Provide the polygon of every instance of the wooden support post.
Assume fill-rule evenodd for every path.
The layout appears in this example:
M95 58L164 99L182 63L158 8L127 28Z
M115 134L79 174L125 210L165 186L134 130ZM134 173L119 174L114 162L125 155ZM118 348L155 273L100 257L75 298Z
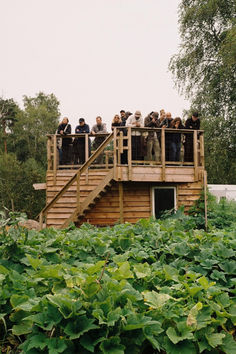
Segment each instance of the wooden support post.
M53 181L54 185L56 184L56 180L57 166L57 138L55 134L53 137Z
M161 133L161 154L162 170L162 181L165 181L165 174L166 176L165 171L165 130L166 129L162 128Z
M124 217L123 202L123 183L121 182L119 182L119 205L120 219L120 223L123 223L124 221Z
M88 134L85 134L85 161L86 163L89 157L89 138ZM88 184L88 168L86 171L86 175L85 180L86 180L86 184Z
M51 137L48 137L47 144L47 160L48 170L51 170L52 168L52 159L51 148L52 140L51 142Z
M195 178L194 178L196 182L198 179L198 158L197 143L198 143L197 138L197 130L194 130L193 137L193 149L194 157L193 155L194 159L194 174Z
M76 188L77 204L77 212L79 215L80 209L80 176L81 176L80 172L78 172L76 178Z
M121 154L124 152L123 147L124 143L123 142L123 132L124 131L120 130L118 144L118 162L119 166L121 163Z
M128 140L128 180L132 180L132 150L131 133L131 127L128 127L128 134L127 132Z
M117 129L115 126L114 130L113 147L113 160L114 172L114 176L116 180L117 178Z
M200 139L200 164L203 168L205 164L204 157L204 137L202 133L201 132Z
M204 188L204 201L205 217L205 230L207 231L208 226L207 211L207 172L205 171L203 172Z
M41 231L43 227L43 214L42 211L39 215L39 225Z

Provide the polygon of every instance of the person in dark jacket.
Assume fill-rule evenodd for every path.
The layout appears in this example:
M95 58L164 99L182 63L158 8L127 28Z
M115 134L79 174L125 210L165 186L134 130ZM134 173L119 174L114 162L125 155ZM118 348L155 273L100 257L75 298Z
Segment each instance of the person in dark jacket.
M103 134L107 133L106 123L102 123L102 118L99 116L97 116L96 119L96 123L92 128L90 133L96 136L96 134ZM97 136L99 137L95 137L93 144L94 149L96 150L103 142L106 138L107 137L101 137ZM102 152L97 158L95 161L96 164L101 164L103 163L103 159L104 153Z
M170 150L170 161L180 161L181 142L181 133L171 133ZM177 117L178 118L173 119L171 123L171 128L174 129L184 129L184 127L182 123L181 118Z
M184 153L184 161L187 162L193 162L193 134L189 133L187 133L185 134ZM191 117L187 119L185 125L185 129L198 130L200 129L200 121L198 116L198 112L194 112Z
M114 127L118 127L122 126L122 121L119 115L117 113L112 120L111 129L114 130Z
M70 152L70 145L72 142L72 138L64 138L65 135L71 134L71 126L69 123L69 119L66 117L64 117L57 130L57 134L59 134L63 137L62 139L62 158L60 162L61 165L69 164L71 159Z
M85 137L80 136L80 137L74 139L73 145L74 153L74 164L84 164L85 162ZM76 126L75 130L75 134L88 134L90 133L90 129L88 124L85 123L85 119L84 118L80 118L79 121L79 125ZM89 151L88 152L88 157L90 154L90 144L91 146L90 139L88 141L88 147Z
M172 133L165 132L165 160L167 161L171 161L170 156L170 145L171 141ZM173 119L170 112L167 112L166 115L166 119L165 117L161 123L160 122L160 127L165 128L169 128L171 127L171 123Z
M122 127L123 136L125 136L127 135L127 131L124 127L126 123L126 120L122 119L117 113L112 120L111 129L114 130L114 127ZM127 150L125 149L124 149L122 154L121 152L121 164L127 164ZM123 146L127 146L127 139L123 140ZM118 135L120 131L119 129L118 133ZM123 112L125 111L120 111Z

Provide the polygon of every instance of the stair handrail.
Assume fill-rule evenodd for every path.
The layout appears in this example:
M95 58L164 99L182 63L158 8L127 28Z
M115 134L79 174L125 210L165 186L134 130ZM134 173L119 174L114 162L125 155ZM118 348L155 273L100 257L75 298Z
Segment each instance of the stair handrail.
M114 136L114 132L112 132L101 144L97 149L89 158L78 170L71 178L62 188L53 198L41 211L38 216L40 220L40 225L42 222L43 217L46 212L47 212L50 207L52 207L61 196L74 182L79 174L81 175L83 173L87 170L92 163L104 149L110 142Z

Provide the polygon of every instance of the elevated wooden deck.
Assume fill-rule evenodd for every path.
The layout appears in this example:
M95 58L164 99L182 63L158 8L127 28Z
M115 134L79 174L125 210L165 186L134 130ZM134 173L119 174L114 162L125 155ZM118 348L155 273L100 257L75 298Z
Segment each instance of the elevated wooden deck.
M147 218L153 215L152 187L161 186L172 186L176 188L176 207L184 205L186 211L199 196L203 185L204 163L203 131L192 131L194 143L193 163L165 161L165 149L161 149L161 161L131 161L131 128L128 128L126 137L116 128L92 155L88 157L88 135L86 135L86 162L81 166L75 166L71 165L61 166L58 163L57 140L60 136L49 136L48 145L48 168L46 182L46 198L47 204L40 214L40 223L46 222L46 226L60 228L65 227L71 222L75 222L78 226L85 222L97 225L112 225L117 222L135 222L141 218ZM94 165L95 159L104 152L104 165ZM121 164L121 155L127 149L127 164ZM165 131L161 130L161 146L165 146ZM142 134L147 134L148 129L143 129Z

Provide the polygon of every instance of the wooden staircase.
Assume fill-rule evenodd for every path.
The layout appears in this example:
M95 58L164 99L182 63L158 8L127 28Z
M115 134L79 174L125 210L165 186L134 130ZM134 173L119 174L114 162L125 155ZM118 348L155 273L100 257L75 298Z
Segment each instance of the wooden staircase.
M46 223L46 227L64 228L71 222L75 222L78 218L82 218L87 210L91 209L91 208L111 186L113 175L113 169L109 170L89 170L88 175L84 174L80 177L79 192L80 197L78 206L77 201L77 183L75 182L70 186L66 192L61 195L61 196L47 212ZM53 181L53 176L49 174L47 177L47 202L52 201L54 197L75 173L71 171L62 172L58 171L56 183L54 186Z
M93 169L91 165L104 149L113 139L113 133L111 133L82 167L78 171L66 170L58 170L56 176L49 172L47 176L47 204L39 215L40 224L41 228L45 219L46 227L52 227L59 228L66 227L71 222L75 221L84 216L85 212L91 208L96 202L111 186L114 175L114 168L105 170L106 169Z

